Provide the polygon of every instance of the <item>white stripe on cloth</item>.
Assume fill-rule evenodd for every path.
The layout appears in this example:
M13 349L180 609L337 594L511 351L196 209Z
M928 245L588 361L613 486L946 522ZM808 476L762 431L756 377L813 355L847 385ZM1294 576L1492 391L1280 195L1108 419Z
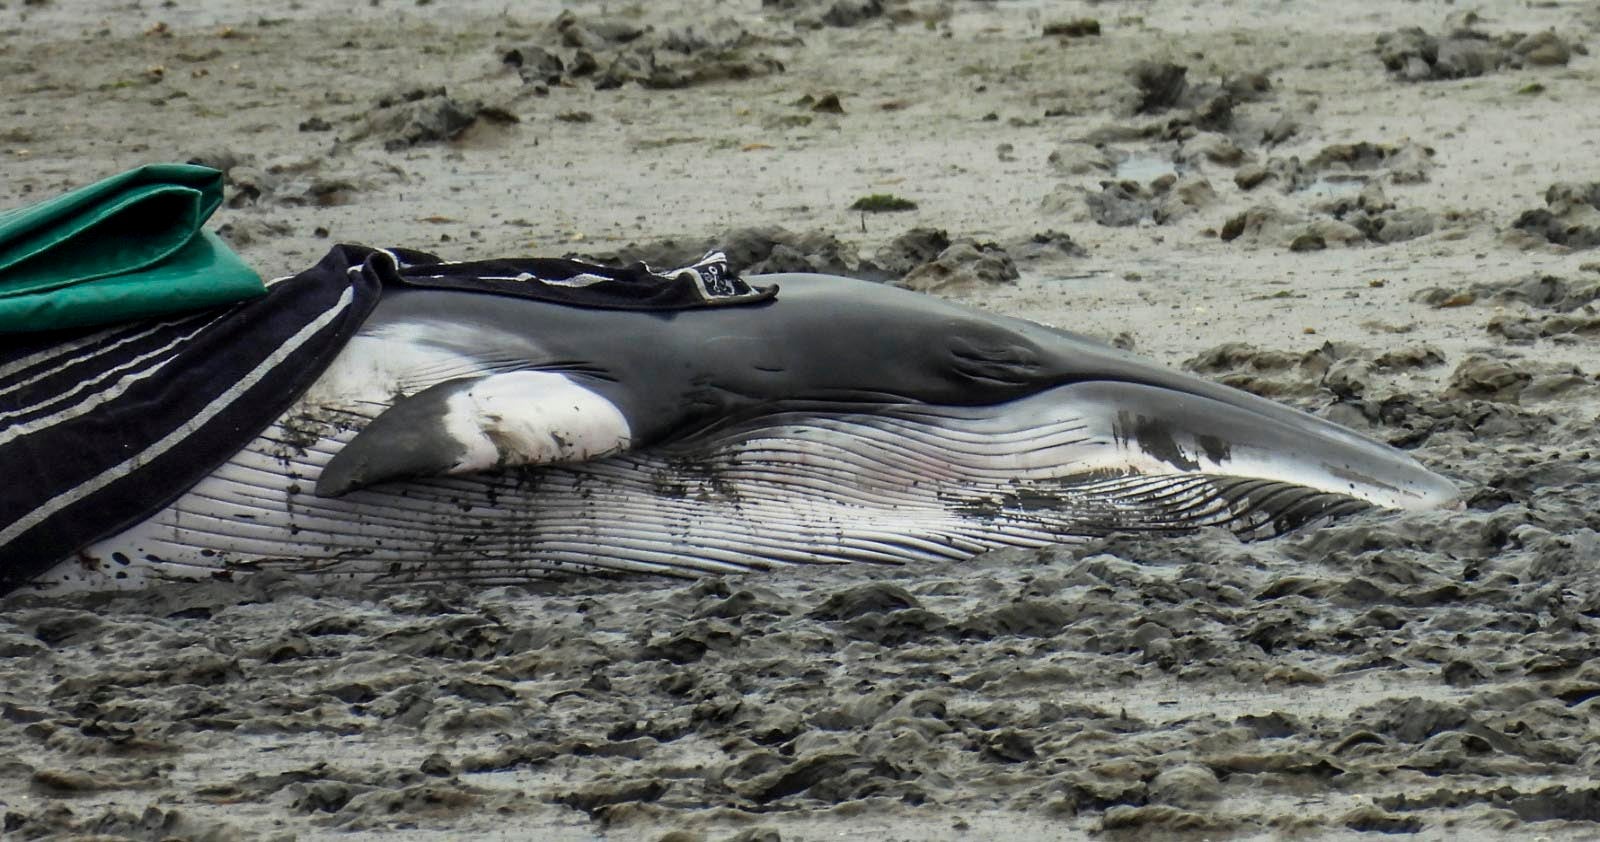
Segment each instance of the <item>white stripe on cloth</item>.
M0 434L0 447L22 437L87 414L102 405L119 397L136 383L160 371L168 360L163 360L152 366L123 375L112 386L74 403L59 412L7 427ZM7 413L0 413L0 421L38 411L42 405L70 401L86 391L104 382L113 375L132 370L154 358L172 351L211 325L207 322L159 347L102 372L93 379L82 381L69 391L51 396L43 402Z
M54 358L67 357L66 361L47 372L77 364L85 356L73 354L78 350L102 341L119 331L127 331L127 326L119 325L100 330L72 341L55 344L29 355L0 364L0 379L12 377L17 373L40 365ZM92 352L88 358L144 337L156 331L178 324L183 320L179 319L149 326L130 332L128 336L105 348Z
M310 339L350 307L354 299L354 288L347 288L334 305L287 340L250 372L188 421L139 453L104 471L92 479L54 497L45 504L0 530L0 547L56 513L78 502L147 464L190 436L231 405Z

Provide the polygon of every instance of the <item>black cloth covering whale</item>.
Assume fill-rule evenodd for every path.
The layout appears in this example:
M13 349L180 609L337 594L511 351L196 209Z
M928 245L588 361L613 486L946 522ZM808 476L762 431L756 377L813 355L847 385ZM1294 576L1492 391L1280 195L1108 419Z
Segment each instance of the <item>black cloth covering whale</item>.
M0 594L6 593L98 540L126 529L171 503L246 445L308 389L372 311L387 286L433 287L521 297L574 307L639 310L666 310L759 303L775 297L777 287L751 287L730 271L722 254L712 253L694 265L659 274L641 263L620 269L572 260L531 258L449 263L421 251L338 245L310 270L271 283L265 296L225 307L99 328L0 335L0 478Z

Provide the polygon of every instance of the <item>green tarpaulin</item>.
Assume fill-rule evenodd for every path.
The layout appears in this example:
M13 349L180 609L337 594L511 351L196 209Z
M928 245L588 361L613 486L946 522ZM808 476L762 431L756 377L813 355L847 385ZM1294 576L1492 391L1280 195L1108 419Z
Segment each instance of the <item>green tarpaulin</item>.
M222 201L222 174L210 168L178 164L156 164L141 167L34 205L0 212L0 333L37 331L102 324L197 309L260 296L266 291L260 277L213 234L201 227Z

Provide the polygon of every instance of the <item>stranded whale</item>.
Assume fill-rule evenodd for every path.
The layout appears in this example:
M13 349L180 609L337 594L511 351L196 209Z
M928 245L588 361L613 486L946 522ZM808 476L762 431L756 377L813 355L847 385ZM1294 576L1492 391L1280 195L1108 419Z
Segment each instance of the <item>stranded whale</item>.
M1151 364L1073 334L890 287L837 277L795 274L747 279L781 287L779 297L743 306L661 311L591 309L445 289L390 290L305 393L255 439L165 508L118 534L96 541L31 582L41 588L105 588L269 570L305 577L385 583L437 581L513 583L564 571L702 575L802 564L963 558L999 546L1040 546L1123 530L1176 531L1219 526L1247 538L1273 536L1315 520L1372 507L1418 509L1451 504L1456 488L1405 454L1326 421L1264 399Z

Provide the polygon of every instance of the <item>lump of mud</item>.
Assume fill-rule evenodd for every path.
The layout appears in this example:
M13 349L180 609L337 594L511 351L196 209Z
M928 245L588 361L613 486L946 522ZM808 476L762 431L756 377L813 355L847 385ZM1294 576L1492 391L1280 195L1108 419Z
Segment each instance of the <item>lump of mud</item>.
M1383 171L1396 183L1419 183L1426 180L1435 153L1433 149L1411 142L1396 144L1382 144L1363 141L1328 145L1306 163L1309 168L1322 174Z
M1574 283L1555 275L1536 274L1495 284L1477 284L1471 288L1478 296L1509 302L1520 302L1536 309L1553 310L1559 312L1570 312L1600 299L1600 282L1591 281Z
M1186 67L1169 62L1140 62L1129 71L1129 77L1139 92L1135 108L1136 113L1143 114L1155 113L1177 106L1188 87Z
M326 174L323 169L330 164L330 158L321 155L259 163L254 155L220 149L206 150L188 157L188 162L221 170L224 176L225 202L231 209L271 204L291 206L332 206L348 204L356 193L378 187L402 177L397 169L384 165L365 162L346 162L344 171Z
M1545 195L1546 207L1523 212L1513 224L1513 229L1523 232L1539 240L1576 249L1585 249L1600 246L1600 182L1583 183L1556 183L1547 188Z
M1181 363L1183 368L1245 391L1277 399L1293 399L1303 404L1308 399L1338 400L1336 407L1355 407L1368 422L1380 418L1379 408L1388 397L1381 387L1386 377L1443 364L1443 353L1426 343L1381 351L1340 343L1329 343L1302 353L1261 349L1248 343L1234 342L1217 345Z
M1389 72L1404 81L1418 81L1436 79L1451 79L1482 75L1501 66L1506 60L1505 52L1481 35L1469 34L1464 37L1448 37L1442 40L1417 27L1409 27L1398 31L1379 35L1376 46L1379 58Z
M1497 314L1484 326L1488 332L1514 342L1530 342L1536 339L1577 335L1591 336L1600 333L1600 316L1591 312L1587 314L1578 313L1562 314L1536 318L1509 314Z
M1182 218L1214 202L1215 192L1207 180L1197 174L1180 178L1168 173L1152 180L1148 186L1129 180L1102 182L1100 192L1087 192L1085 198L1091 218L1108 227L1125 227L1147 223L1162 225Z
M1552 320L1551 324L1581 324L1594 317L1593 304L1600 299L1600 281L1571 281L1555 275L1533 274L1505 281L1478 283L1459 288L1429 287L1418 291L1412 299L1437 307L1456 307L1470 305L1480 301L1493 301L1500 304L1520 304L1534 310L1553 311L1559 314L1575 314L1571 320ZM1504 314L1497 319L1513 320L1526 318L1513 314Z
M1297 221L1294 217L1270 204L1261 204L1249 208L1227 219L1221 227L1219 234L1220 239L1226 242L1244 237L1249 241L1281 240L1288 227Z
M910 230L886 244L874 254L871 264L881 271L885 279L896 279L904 277L914 269L937 259L952 244L948 233L942 229L919 227Z
M1469 28L1459 28L1443 36L1432 35L1416 26L1378 35L1376 47L1379 58L1389 72L1402 81L1422 81L1466 78L1486 75L1507 67L1540 66L1558 66L1567 64L1574 52L1583 51L1581 45L1573 45L1552 30L1526 35L1512 33L1497 37Z
M857 26L883 16L885 12L883 0L762 0L762 8L780 12L794 16L796 25L819 29L824 26L845 28Z
M882 16L884 12L883 3L879 0L836 0L821 17L822 24L837 27L851 27Z
M1168 768L1159 773L1146 785L1151 802L1181 807L1193 807L1217 800L1221 797L1221 785L1215 773L1208 767L1196 764L1187 764Z
M1162 805L1133 806L1127 805L1116 805L1105 811L1099 829L1109 832L1121 831L1136 835L1151 836L1225 834L1234 829L1235 822L1223 818Z
M1566 66L1575 52L1586 52L1582 46L1571 44L1553 31L1547 30L1525 36L1512 45L1511 52L1520 57L1525 65L1538 66Z
M1048 155L1047 161L1056 172L1063 175L1083 175L1093 173L1111 173L1117 165L1103 147L1087 143L1073 142L1060 145Z
M222 842L246 837L242 829L219 823L196 819L176 810L165 810L153 805L137 815L122 809L110 808L80 817L60 804L51 804L34 811L23 809L8 810L5 814L3 829L7 838L28 839L54 838L143 839L155 840L184 839L199 842Z
M1077 18L1075 19L1045 23L1042 28L1042 35L1046 37L1056 37L1064 39L1080 38L1101 35L1101 24L1097 19L1089 18Z
M1296 156L1269 158L1264 164L1254 163L1246 163L1235 173L1235 182L1243 190L1249 190L1268 181L1273 181L1282 193L1287 194L1302 190L1316 182L1319 176Z
M1144 61L1130 67L1126 74L1134 89L1127 95L1126 111L1134 116L1163 114L1161 122L1140 127L1103 129L1099 131L1104 140L1131 139L1117 136L1127 134L1145 137L1157 136L1180 141L1197 131L1226 132L1234 126L1234 105L1241 101L1255 101L1267 97L1271 90L1270 82L1262 74L1243 74L1214 81L1190 82L1187 67L1170 62Z
M694 20L651 34L660 49L686 55L707 51L729 51L761 44L798 44L798 39L776 38L757 34L735 19L726 16L706 21Z
M1380 178L1399 185L1426 181L1434 151L1413 143L1390 145L1362 142L1327 146L1303 164L1298 158L1272 158L1264 165L1249 165L1240 169L1234 180L1241 189L1249 190L1273 178L1286 195L1322 183L1363 185L1358 193L1343 195L1311 205L1311 218L1297 217L1267 204L1257 205L1226 220L1218 233L1225 242L1243 237L1246 242L1284 247L1299 251L1365 242L1385 245L1407 241L1433 233L1441 225L1439 216L1423 208L1398 208L1385 197Z
M900 285L910 289L926 292L946 292L1000 284L1017 280L1020 276L1014 261L1000 245L967 239L961 239L954 242L935 259L914 269L901 279Z
M531 44L506 49L502 57L502 63L515 69L524 81L530 83L559 84L567 69L566 63L557 55L540 46Z
M872 583L835 592L829 595L825 601L806 615L811 618L836 621L853 619L868 613L885 613L921 607L920 602L911 594L898 586L886 583Z
M748 52L756 44L789 42L757 35L729 17L659 30L616 18L585 18L567 9L545 28L541 39L533 43L503 49L501 62L517 71L525 83L542 87L569 83L579 78L592 77L596 90L616 89L631 83L654 89L678 89L701 84L749 79L784 72L784 63L767 54Z
M1129 227L1154 218L1156 206L1152 192L1136 182L1126 180L1102 183L1100 193L1089 193L1086 200L1091 218L1099 224L1109 227Z
M1075 241L1067 234L1052 229L1042 232L1036 233L1025 239L1005 244L1005 249L1016 261L1027 261L1046 260L1069 257L1085 257L1088 253L1086 249Z
M1438 225L1438 219L1434 213L1422 208L1398 208L1386 198L1379 182L1369 182L1356 197L1341 197L1313 205L1312 210L1321 217L1312 221L1307 228L1321 234L1327 241L1348 244L1365 241L1381 244L1391 244L1415 239L1432 233Z
M1294 355L1287 351L1266 351L1247 343L1222 343L1185 360L1182 367L1243 391L1277 399L1289 397L1307 397L1318 394L1328 364L1315 353Z
M1219 232L1219 237L1225 241L1240 239L1248 243L1283 247L1295 252L1318 251L1333 245L1348 246L1365 240L1366 236L1360 228L1337 219L1318 217L1307 220L1287 213L1269 205L1258 205L1225 220Z
M762 237L747 229L730 232L728 239L742 251L747 248L760 257L750 264L749 272L753 274L784 272L818 272L832 274L852 275L858 263L854 248L828 233L816 231L777 237L762 254Z
M234 249L245 249L256 244L291 235L294 231L288 222L236 217L234 221L224 224L217 229L218 235Z
M581 18L569 9L562 12L551 25L565 46L594 50L601 50L633 42L645 34L646 30L626 20L614 18L590 19Z
M716 82L747 80L785 72L785 67L779 60L764 54L745 56L737 53L719 54L699 53L681 60L655 64L652 73L639 81L646 87L657 89L675 89Z
M1273 85L1267 74L1260 72L1244 72L1223 78L1222 87L1235 101L1248 102L1266 99L1273 90Z
M1181 160L1186 161L1207 161L1227 166L1236 166L1244 160L1245 153L1231 138L1216 132L1199 132L1184 141Z
M1533 374L1524 368L1507 361L1481 355L1472 355L1462 361L1451 375L1446 397L1473 398L1492 401L1515 403L1525 387L1533 380Z
M344 140L352 142L373 138L381 140L386 151L397 151L419 145L453 140L481 119L502 123L516 122L517 118L501 108L487 106L476 100L460 100L450 97L443 87L428 89L412 89L380 99L368 113L362 126Z
M1436 224L1434 215L1425 209L1417 208L1389 211L1371 219L1368 237L1381 243L1390 244L1415 239L1433 232Z

